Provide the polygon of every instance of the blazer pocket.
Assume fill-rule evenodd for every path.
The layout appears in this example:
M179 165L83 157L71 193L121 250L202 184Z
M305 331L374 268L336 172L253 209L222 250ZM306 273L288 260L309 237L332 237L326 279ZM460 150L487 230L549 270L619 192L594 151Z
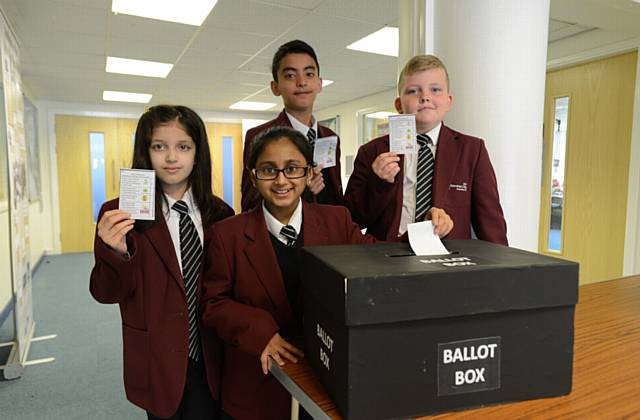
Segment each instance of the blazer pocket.
M123 324L123 354L124 364L123 373L125 386L145 390L149 388L149 361L150 357L149 350L149 339L147 331L136 329Z
M446 203L445 207L458 208L470 207L471 201L471 194L468 192L453 191L449 191L447 194Z

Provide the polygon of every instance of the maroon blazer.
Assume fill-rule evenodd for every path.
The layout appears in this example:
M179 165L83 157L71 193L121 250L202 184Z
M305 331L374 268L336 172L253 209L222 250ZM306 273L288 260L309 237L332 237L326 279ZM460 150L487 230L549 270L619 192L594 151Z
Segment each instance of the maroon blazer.
M241 207L242 211L249 211L262 201L261 197L251 183L250 172L247 168L249 159L252 141L261 132L269 128L282 126L292 128L292 125L284 110L274 119L247 131L245 138L243 157L243 169L241 185ZM328 204L343 205L343 193L341 176L340 153L340 139L338 138L336 153L336 166L323 170L323 174L328 175L334 190L334 196L338 198L338 202ZM318 125L318 138L330 136L337 136L337 134L330 129L324 126Z
M217 224L213 230L211 243L206 260L207 268L203 284L204 288L202 325L224 340L224 349L222 381L222 409L238 420L249 419L267 419L280 420L289 418L290 396L274 377L262 373L259 357L269 341L276 332L293 322L293 315L275 252L264 219L262 206L257 206L254 210L241 214ZM341 206L320 205L303 202L303 234L305 246L368 243L376 241L373 237L362 235L359 228L352 220L347 209Z
M495 175L483 140L457 132L443 125L440 131L437 147L432 194L434 207L443 208L451 217L455 226L445 239L471 239L471 226L479 239L507 245L506 225L499 199ZM389 151L389 136L384 136L375 139L360 147L354 165L353 173L350 177L345 194L346 205L350 210L355 221L369 233L381 240L396 241L401 217L403 197L404 157L400 156L400 171L396 176L394 183L389 183L380 179L371 169L372 163L379 154Z
M131 258L126 260L111 249L96 234L94 244L95 264L90 277L90 293L100 303L119 303L121 313L123 340L123 370L126 395L131 402L159 417L168 417L174 414L178 408L184 391L188 360L188 314L184 283L166 222L162 216L150 228L142 233L134 230L127 234L127 243ZM219 338L201 328L201 341L208 380L212 395L217 399L219 394L221 344ZM106 211L118 208L118 199L103 204L98 221ZM204 229L203 256L207 250L212 230L211 226ZM221 202L224 207L223 218L233 215L233 210Z

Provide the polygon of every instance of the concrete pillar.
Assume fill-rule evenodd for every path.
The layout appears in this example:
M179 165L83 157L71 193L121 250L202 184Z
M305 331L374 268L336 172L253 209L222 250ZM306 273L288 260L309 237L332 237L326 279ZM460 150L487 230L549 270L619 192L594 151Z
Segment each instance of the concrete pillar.
M400 0L398 4L399 6L399 54L397 62L399 75L406 62L414 56L425 52L425 21L426 15L425 10L426 4L425 0Z
M452 110L445 119L445 124L461 132L484 138L497 176L501 201L507 222L509 243L513 246L537 252L541 178L544 98L549 10L549 0L425 0L425 13L434 13L426 18L425 36L427 46L433 39L433 52L445 62L451 79L451 90L454 100Z

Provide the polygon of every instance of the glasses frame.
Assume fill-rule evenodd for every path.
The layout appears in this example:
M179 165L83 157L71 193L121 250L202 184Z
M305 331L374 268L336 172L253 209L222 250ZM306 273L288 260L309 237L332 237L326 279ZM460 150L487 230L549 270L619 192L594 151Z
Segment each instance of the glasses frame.
M256 180L267 180L271 181L276 180L279 176L281 172L286 179L300 179L305 177L308 175L309 171L312 167L308 165L303 167L301 166L289 166L285 168L267 168L277 171L274 177L270 178L258 177L258 169L254 168L252 172ZM293 168L291 167L304 169L304 173L300 176L288 176L285 171L289 168Z

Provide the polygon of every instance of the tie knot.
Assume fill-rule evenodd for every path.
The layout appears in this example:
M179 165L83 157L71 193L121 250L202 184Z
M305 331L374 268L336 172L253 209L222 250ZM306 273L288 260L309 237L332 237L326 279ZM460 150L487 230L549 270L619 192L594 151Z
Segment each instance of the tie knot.
M432 142L429 136L425 134L418 134L417 137L417 141L421 149L424 147L425 147L432 144Z
M178 200L173 204L172 208L180 214L183 215L187 215L189 211L189 209L187 205L184 201L180 200Z
M316 137L316 132L311 126L308 130L307 135L307 137L310 143L312 143L315 141Z
M281 229L280 234L283 236L287 239L287 245L293 245L295 242L297 238L297 233L294 227L290 225L284 225Z

